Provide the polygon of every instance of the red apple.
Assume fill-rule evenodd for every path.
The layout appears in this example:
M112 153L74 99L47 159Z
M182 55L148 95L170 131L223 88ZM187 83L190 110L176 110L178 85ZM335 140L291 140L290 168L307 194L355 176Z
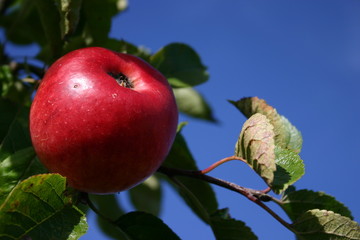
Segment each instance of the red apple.
M58 173L66 177L71 186L82 191L101 194L118 192L129 188L139 183L151 175L161 164L168 153L175 137L178 118L178 111L172 90L164 76L144 61L134 56L113 51L98 47L92 47L76 50L69 53L58 60L49 68L42 81L31 106L30 119L30 130L32 142L39 159L51 172Z

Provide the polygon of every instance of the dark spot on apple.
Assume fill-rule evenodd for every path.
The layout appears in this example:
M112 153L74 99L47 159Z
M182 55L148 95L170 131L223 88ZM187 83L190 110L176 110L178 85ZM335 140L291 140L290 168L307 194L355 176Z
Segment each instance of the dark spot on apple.
M134 87L132 82L131 82L127 76L121 73L108 72L108 76L109 75L115 79L120 86L128 88L132 88Z
M79 87L79 84L73 84L75 85L72 87L77 88Z

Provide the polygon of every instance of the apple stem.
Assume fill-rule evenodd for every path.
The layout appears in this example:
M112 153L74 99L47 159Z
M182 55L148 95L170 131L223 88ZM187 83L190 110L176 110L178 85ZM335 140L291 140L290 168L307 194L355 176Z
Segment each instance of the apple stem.
M127 88L132 88L134 87L132 82L131 82L127 76L121 73L118 73L108 72L108 76L109 75L115 79L120 86Z
M262 208L267 212L285 227L292 231L291 225L283 219L271 209L266 205L265 206L264 202L269 201L280 202L279 200L267 194L271 189L260 190L256 190L248 188L243 187L231 182L213 177L205 174L201 171L195 171L187 170L172 168L161 166L157 171L168 176L171 180L176 176L184 176L201 180L205 181L241 194Z

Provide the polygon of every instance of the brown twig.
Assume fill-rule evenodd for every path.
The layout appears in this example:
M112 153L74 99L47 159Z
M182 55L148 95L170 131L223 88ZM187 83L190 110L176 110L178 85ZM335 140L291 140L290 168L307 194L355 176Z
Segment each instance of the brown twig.
M292 230L290 224L288 223L266 205L265 206L264 201L276 200L273 197L267 194L270 190L269 189L261 190L256 190L248 188L243 187L231 182L213 177L205 174L201 171L193 171L173 168L162 166L157 171L166 175L171 178L175 176L184 176L201 180L230 190L239 193L247 198L261 207L272 216L280 223L288 229Z

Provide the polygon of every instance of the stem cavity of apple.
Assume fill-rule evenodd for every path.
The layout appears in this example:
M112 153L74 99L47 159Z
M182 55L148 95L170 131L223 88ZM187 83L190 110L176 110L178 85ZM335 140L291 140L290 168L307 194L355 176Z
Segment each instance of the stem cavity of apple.
M108 72L107 74L114 78L120 86L132 89L133 88L134 88L133 84L129 79L127 76L122 73L120 73Z

